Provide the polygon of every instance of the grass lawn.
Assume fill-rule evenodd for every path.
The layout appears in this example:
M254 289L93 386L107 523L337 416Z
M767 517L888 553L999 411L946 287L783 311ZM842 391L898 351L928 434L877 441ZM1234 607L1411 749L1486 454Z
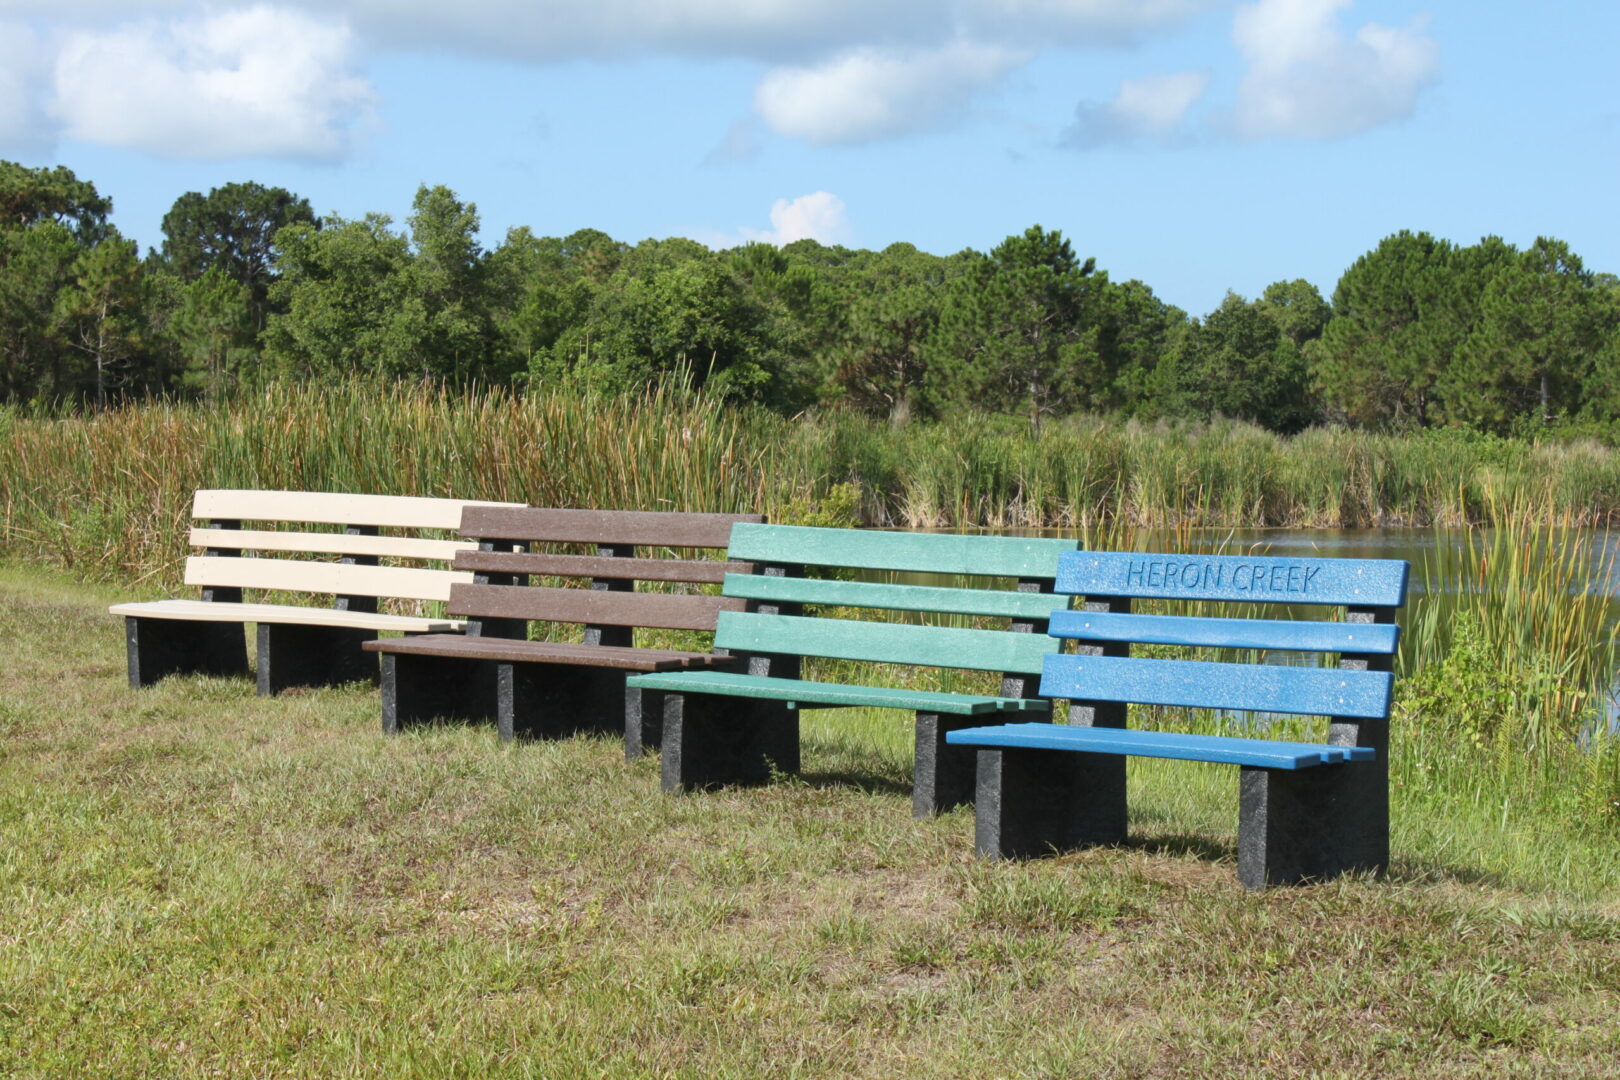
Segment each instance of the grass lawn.
M121 629L104 605L122 596L30 570L0 569L0 1074L7 1077L880 1077L1615 1076L1620 1054L1620 918L1612 850L1505 827L1508 808L1455 809L1397 791L1396 870L1386 882L1354 881L1249 896L1234 881L1235 770L1155 765L1133 774L1133 844L1022 865L985 865L972 856L970 811L919 824L909 817L907 722L893 715L806 714L805 776L765 788L671 798L659 793L654 759L626 765L618 742L602 737L502 747L488 729L435 728L383 739L375 693L361 686L260 700L247 680L174 679L139 693L126 688ZM1540 849L1537 859L1502 854L1514 845Z

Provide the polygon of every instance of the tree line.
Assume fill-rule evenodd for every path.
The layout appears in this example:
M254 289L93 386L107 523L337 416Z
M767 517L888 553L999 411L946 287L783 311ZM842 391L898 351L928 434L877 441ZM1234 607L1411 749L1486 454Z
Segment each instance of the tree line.
M1284 433L1327 422L1396 430L1448 424L1501 434L1572 421L1608 431L1620 418L1620 279L1588 271L1564 242L1543 237L1523 251L1494 236L1469 247L1406 230L1387 237L1345 271L1328 300L1306 280L1278 280L1252 301L1230 293L1212 313L1193 318L1136 280L1116 282L1060 233L1036 225L986 251L933 256L901 242L876 252L803 241L717 251L680 237L626 244L589 228L558 239L515 227L493 250L480 245L477 208L443 186L421 186L402 229L384 215L316 218L305 198L247 181L180 196L162 221L163 243L145 254L108 222L112 201L69 170L0 162L0 401L104 405L136 396L184 395L216 400L269 379L328 380L360 376L525 388L566 383L618 393L675 376L715 394L792 413L814 407L851 407L898 424L969 409L1016 415L1032 425L1080 411L1153 419L1239 418Z

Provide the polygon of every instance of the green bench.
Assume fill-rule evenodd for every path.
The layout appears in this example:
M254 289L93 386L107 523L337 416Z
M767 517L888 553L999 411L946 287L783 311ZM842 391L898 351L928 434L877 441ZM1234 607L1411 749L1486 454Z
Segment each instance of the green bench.
M926 816L972 800L974 754L946 746L947 732L988 720L1045 715L1049 705L1033 696L1035 678L1054 643L1044 633L1053 608L1066 602L1051 595L1059 554L1079 547L1074 540L906 533L742 524L732 529L728 560L755 564L754 574L726 574L722 595L748 601L751 611L720 611L714 644L739 658L731 671L678 671L631 676L627 682L626 747L631 755L656 741L662 744L662 785L668 791L767 781L772 772L797 773L800 765L797 711L804 708L872 707L908 710L915 714L914 814ZM809 658L1001 673L996 694L971 694L804 679L803 664ZM1013 590L818 579L802 576L805 567L1015 579ZM804 604L953 617L957 621L1007 619L1007 630L804 615Z
M1077 642L1077 654L1047 656L1039 694L1070 701L1069 725L1024 724L956 730L947 738L954 749L979 749L975 834L979 853L990 858L1022 857L1122 841L1127 833L1125 759L1145 756L1237 765L1240 769L1238 876L1247 888L1330 878L1346 872L1381 872L1388 863L1388 724L1398 627L1393 622L1405 599L1409 568L1403 560L1160 555L1086 551L1061 557L1057 591L1084 596L1082 609L1054 614L1050 634ZM1130 705L1207 709L1225 713L1293 714L1328 717L1326 743L1160 731L1125 726ZM1136 599L1270 602L1315 618L1273 619L1135 613ZM1234 650L1241 654L1314 653L1336 657L1327 667L1130 656L1132 644ZM1319 619L1323 608L1344 610L1343 621Z

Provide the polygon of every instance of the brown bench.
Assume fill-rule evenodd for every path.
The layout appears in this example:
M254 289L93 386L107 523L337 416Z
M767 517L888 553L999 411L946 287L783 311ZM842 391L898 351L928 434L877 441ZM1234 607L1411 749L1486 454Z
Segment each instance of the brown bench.
M726 572L751 571L748 564L637 553L637 549L724 549L734 522L761 522L759 515L553 509L468 508L460 532L480 549L458 553L453 568L474 574L473 582L452 585L446 612L467 619L466 635L435 634L371 641L363 647L381 654L382 724L386 733L429 719L495 720L502 738L554 736L580 731L620 731L626 714L626 674L731 667L734 658L723 654L637 646L635 628L712 632L720 610L742 610L745 601L687 591L635 591L636 581L692 586L720 584ZM584 625L581 642L529 641L530 622ZM528 584L532 577L588 580L589 588ZM590 552L528 550L537 545L584 547Z
M243 625L256 623L258 691L267 696L291 686L376 680L376 667L359 645L382 631L413 633L459 630L460 621L422 612L424 603L447 600L453 583L473 575L442 568L467 542L424 535L424 530L454 532L468 506L514 507L522 504L470 502L456 499L315 492L206 489L195 492L190 543L203 554L187 558L184 581L201 589L201 598L115 604L109 610L125 619L129 683L136 689L178 672L245 676L249 670ZM331 607L244 601L244 592L332 595ZM382 599L416 610L410 613L378 611ZM244 522L274 524L275 528L244 529ZM278 557L314 555L325 559Z

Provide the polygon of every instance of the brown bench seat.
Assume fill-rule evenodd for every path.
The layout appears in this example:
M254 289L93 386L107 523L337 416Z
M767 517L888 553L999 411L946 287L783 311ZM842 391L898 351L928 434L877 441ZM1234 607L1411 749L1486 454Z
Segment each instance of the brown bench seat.
M469 511L462 520L462 536L479 543L480 550L458 552L453 569L472 573L475 581L451 586L446 613L467 620L467 635L430 635L377 640L364 647L381 655L382 721L385 732L430 719L495 720L501 737L560 735L582 730L618 731L624 722L626 674L733 668L737 661L727 654L636 646L636 629L712 632L721 610L742 610L745 601L689 592L635 591L636 581L695 587L720 583L725 573L752 570L751 564L661 556L637 556L637 549L718 549L726 545L732 523L761 521L757 515L505 508ZM583 642L528 641L530 623L583 625ZM586 545L592 554L522 550L535 545ZM587 580L586 588L528 584L535 577Z
M428 637L408 637L368 646L372 651L385 651L397 655L425 655L508 662L553 663L651 673L695 669L727 669L735 665L730 655L646 648L588 645L580 643L525 641L478 636L432 635Z

